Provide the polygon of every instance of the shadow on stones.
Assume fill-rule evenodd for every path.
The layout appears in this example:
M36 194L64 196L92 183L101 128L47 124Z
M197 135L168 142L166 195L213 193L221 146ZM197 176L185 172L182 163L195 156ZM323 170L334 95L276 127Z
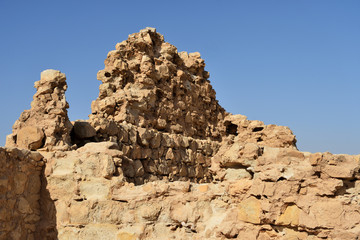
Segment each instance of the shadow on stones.
M42 170L41 177L40 204L40 220L37 227L35 234L35 239L58 240L58 232L56 226L56 214L55 201L51 199L50 193L47 188L48 183L44 173L45 168Z

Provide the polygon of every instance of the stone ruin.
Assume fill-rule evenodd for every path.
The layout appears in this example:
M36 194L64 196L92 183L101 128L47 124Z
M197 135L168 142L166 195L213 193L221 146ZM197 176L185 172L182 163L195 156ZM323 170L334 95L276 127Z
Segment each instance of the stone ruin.
M30 110L25 110L13 126L13 133L7 137L6 148L0 148L0 239L355 239L360 238L360 155L356 156L301 152L296 148L296 138L289 128L275 125L266 125L262 122L249 120L245 116L228 114L219 104L209 81L209 73L204 70L205 64L199 53L178 52L174 46L164 41L164 37L152 28L147 28L129 36L127 40L117 44L115 50L110 51L105 61L105 68L99 71L97 77L101 81L99 97L91 104L92 112L87 120L69 121L66 110L69 106L65 99L66 83L64 74L55 70L47 70L41 73L41 80L35 83L36 92Z
M70 132L72 127L67 114L67 109L69 106L65 99L65 92L67 87L65 74L55 70L46 70L41 73L41 79L34 84L34 86L37 90L36 94L34 95L30 110L26 110L21 113L20 117L13 126L13 133L6 137L6 147L17 147L32 150L36 150L42 147L50 149L58 147L66 149L66 147L71 146Z

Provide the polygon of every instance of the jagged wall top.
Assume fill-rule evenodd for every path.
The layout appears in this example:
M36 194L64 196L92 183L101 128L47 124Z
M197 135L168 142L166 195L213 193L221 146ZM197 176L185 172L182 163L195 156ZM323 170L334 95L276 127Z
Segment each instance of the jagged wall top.
M41 72L41 79L35 82L34 87L38 90L33 97L30 110L26 110L22 112L19 119L13 124L13 133L7 136L6 145L8 147L17 147L35 150L44 147L50 149L56 146L56 147L65 149L71 145L70 132L72 127L67 114L67 109L69 106L65 98L65 92L67 88L66 78L65 74L57 70L49 69Z
M113 122L117 123L125 121L140 127L146 127L172 133L177 133L198 138L220 139L220 133L218 125L225 115L225 111L218 103L215 97L215 93L208 79L210 74L204 70L205 64L199 53L177 52L176 47L164 41L164 37L153 28L146 28L137 33L131 34L128 39L116 45L116 50L109 52L105 62L105 69L99 71L97 77L101 81L99 97L92 104L92 113L89 118L98 131L108 128L109 123Z

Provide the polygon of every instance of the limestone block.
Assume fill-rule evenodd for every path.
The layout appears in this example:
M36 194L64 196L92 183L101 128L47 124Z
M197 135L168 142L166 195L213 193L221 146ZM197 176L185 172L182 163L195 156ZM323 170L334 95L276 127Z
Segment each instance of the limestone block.
M110 183L108 180L102 179L92 179L88 181L83 181L79 183L80 196L82 196L88 200L100 200L107 199L109 198L110 190Z
M109 179L112 177L116 170L114 162L112 157L107 155L101 155L99 156L100 168L102 169L101 171L101 175L105 178Z
M247 179L251 179L252 177L250 173L245 169L239 168L241 169L236 169L230 168L225 170L225 180L231 181L234 180Z
M76 201L71 201L70 205L67 211L68 211L69 217L69 223L75 225L85 225L90 223L91 221L90 216L91 210L90 212L91 207L91 203L88 201L82 201L78 202Z
M313 204L310 209L310 213L312 213L317 221L319 226L327 228L333 228L341 225L344 212L343 204L339 201L333 200L329 200L327 201L319 201Z
M188 220L190 214L191 215L192 210L190 206L186 204L180 203L173 203L175 204L171 204L171 209L170 216L172 220L177 222L180 223L184 222L185 224Z
M355 170L351 168L347 168L343 166L326 165L323 170L323 172L327 174L331 177L336 178L349 178L353 177L354 171Z
M228 190L229 194L234 195L243 194L247 192L251 187L253 183L251 180L247 179L243 179L234 182L229 185L229 189Z
M286 225L297 226L299 223L300 209L295 205L289 205L285 210L279 217L276 222L276 224L281 225Z
M48 183L48 187L47 187L50 194L50 196L52 200L65 199L69 199L80 198L77 194L78 187L76 182L73 178L69 178L69 176L52 176L47 179Z
M119 150L119 146L117 143L113 142L90 142L85 145L77 150L79 152L86 152L101 153L106 151L107 150L114 149Z
M238 207L238 218L239 220L255 224L260 224L261 220L261 213L262 211L261 206L261 202L257 199L254 197L249 197L241 202Z
M75 172L75 162L78 160L75 158L58 158L55 163L52 167L52 176L60 176L69 175Z
M43 145L45 135L44 137L44 132L40 129L37 127L30 126L22 128L18 131L17 136L17 143L20 148L24 148L32 150L35 150L39 148Z

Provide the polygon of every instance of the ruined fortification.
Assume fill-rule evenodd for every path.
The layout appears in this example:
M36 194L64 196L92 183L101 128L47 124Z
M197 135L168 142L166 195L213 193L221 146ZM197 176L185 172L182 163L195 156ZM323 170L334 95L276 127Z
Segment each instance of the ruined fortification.
M41 80L35 83L36 93L30 109L23 112L13 126L13 133L7 137L6 148L0 148L0 239L356 239L360 237L360 171L360 156L340 155L301 152L297 150L295 137L289 128L248 120L245 116L228 114L219 104L209 81L209 73L204 70L205 64L199 53L178 52L174 46L164 41L164 37L152 28L146 28L117 44L115 50L110 51L105 61L105 68L99 71L97 77L101 81L99 96L91 105L92 112L87 120L69 121L67 114L68 104L65 99L66 83L64 74L55 70L47 70L41 73Z

